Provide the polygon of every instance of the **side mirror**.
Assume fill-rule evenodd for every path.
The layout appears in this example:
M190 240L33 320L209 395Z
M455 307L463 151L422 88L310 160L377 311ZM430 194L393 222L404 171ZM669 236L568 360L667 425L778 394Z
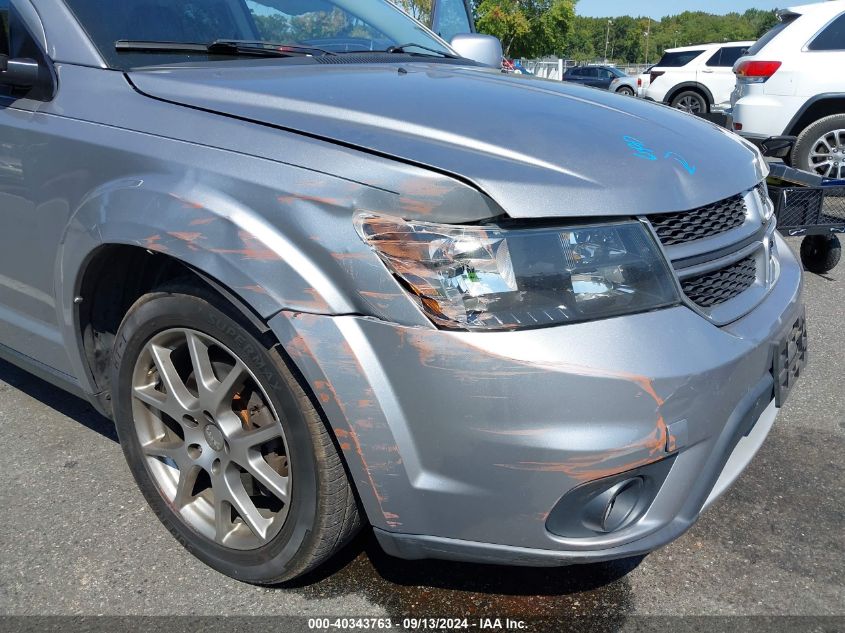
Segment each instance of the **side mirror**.
M451 45L454 50L463 57L480 63L484 65L497 68L501 68L503 55L503 48L501 42L494 36L478 34L460 34L453 37L451 41Z
M39 73L39 67L37 62L31 59L22 58L20 59L12 59L5 55L0 55L0 85L19 87L31 87L37 84Z

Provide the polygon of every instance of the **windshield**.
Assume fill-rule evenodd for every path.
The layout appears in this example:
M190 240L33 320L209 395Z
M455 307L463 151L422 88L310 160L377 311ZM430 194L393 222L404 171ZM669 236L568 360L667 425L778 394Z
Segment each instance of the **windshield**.
M206 44L222 39L258 41L315 48L340 54L352 52L383 51L393 46L402 46L407 53L422 54L450 53L448 47L430 31L385 0L119 0L65 0L110 66L117 69L193 61L205 61L237 58L233 54L190 51L115 51L115 43L122 40ZM434 50L408 46L411 42Z

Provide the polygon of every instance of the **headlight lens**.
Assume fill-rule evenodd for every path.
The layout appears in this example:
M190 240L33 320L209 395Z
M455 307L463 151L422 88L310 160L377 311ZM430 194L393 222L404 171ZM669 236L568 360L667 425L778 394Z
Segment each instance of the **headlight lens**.
M634 221L556 228L524 228L512 229L490 226L459 226L407 221L392 217L361 213L355 217L356 229L409 291L432 321L441 327L463 329L512 329L590 320L655 309L677 304L679 297L672 273L649 232L641 223Z

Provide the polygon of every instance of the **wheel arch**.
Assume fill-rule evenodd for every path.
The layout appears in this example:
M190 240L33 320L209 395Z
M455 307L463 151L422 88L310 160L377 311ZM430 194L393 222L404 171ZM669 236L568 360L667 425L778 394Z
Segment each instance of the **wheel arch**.
M815 96L807 101L793 117L782 134L789 136L796 136L807 127L819 119L835 114L845 114L845 92L841 93L826 93Z
M86 392L93 396L99 409L107 415L111 415L108 370L115 334L129 309L141 297L164 284L179 281L209 290L228 303L261 334L267 336L270 331L254 302L250 302L244 292L238 292L187 262L171 255L152 251L132 244L122 243L103 243L88 255L85 265L79 272L75 287L72 315L72 332L66 332L65 337L73 336L73 345L65 345L77 368L77 375Z
M176 275L191 276L224 296L252 318L261 321L284 309L321 314L338 314L352 312L337 288L305 254L253 211L213 191L192 188L166 176L145 175L105 185L85 198L70 220L60 245L55 274L58 320L74 372L86 394L98 394L104 391L89 363L85 349L83 317L99 292L95 287L118 286L123 297L148 288L159 278ZM123 308L128 299L116 302Z
M137 300L155 288L176 281L186 285L195 283L201 296L211 293L230 306L252 325L260 340L267 348L276 351L306 394L327 428L357 495L362 502L367 516L381 517L379 505L369 484L366 463L360 454L345 450L346 422L334 416L317 389L321 383L315 382L312 368L297 355L301 346L282 339L246 296L186 262L171 255L152 251L132 244L104 243L89 254L79 276L78 290L84 301L74 304L74 347L68 347L69 354L73 350L83 369L85 378L94 388L88 390L89 398L99 411L108 417L112 416L111 387L108 379L114 337L127 312ZM282 310L276 313L274 320L286 322L289 318L317 315ZM118 287L113 282L124 278L128 282ZM131 279L125 277L127 269L135 273ZM100 282L105 282L106 287L102 289Z
M671 104L675 97L683 91L690 90L700 93L708 102L709 107L714 105L714 99L712 93L705 85L698 82L689 81L678 84L669 91L664 99L664 103Z
M318 277L309 276L307 267L313 263L301 252L298 267L265 232L257 236L254 227L273 230L254 212L215 192L198 189L179 179L155 175L142 175L106 185L88 195L72 216L61 241L56 261L55 286L59 324L73 371L79 382L80 390L102 414L111 417L110 385L103 378L112 351L108 335L98 343L90 327L93 316L102 318L115 334L127 311L139 297L163 282L187 278L211 290L238 310L280 354L326 422L334 441L338 443L337 421L328 416L302 361L267 325L271 318L280 314L327 315L349 314L338 290L330 286L324 293ZM366 470L356 452L342 451L341 456L354 481L360 483ZM372 491L361 494L366 507L373 508Z

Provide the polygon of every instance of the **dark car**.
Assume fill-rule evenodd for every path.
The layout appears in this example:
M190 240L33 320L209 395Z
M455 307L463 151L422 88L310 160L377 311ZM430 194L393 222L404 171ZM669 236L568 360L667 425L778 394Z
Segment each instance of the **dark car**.
M625 73L615 67L609 66L579 66L568 69L563 77L564 81L579 83L588 86L604 89L608 89L611 83L614 79L624 77Z

